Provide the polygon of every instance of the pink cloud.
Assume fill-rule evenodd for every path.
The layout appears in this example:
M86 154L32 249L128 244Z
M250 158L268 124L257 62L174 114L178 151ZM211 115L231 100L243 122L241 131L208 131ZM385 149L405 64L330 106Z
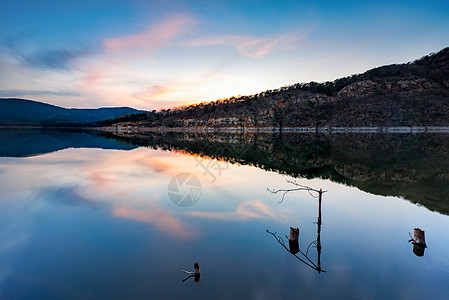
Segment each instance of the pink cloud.
M107 76L101 68L97 67L90 67L86 73L86 75L82 84L82 87L87 87L97 83L99 81L103 79Z
M125 36L105 40L104 45L106 50L115 52L130 49L134 49L139 48L149 50L156 50L165 45L174 38L178 36L195 23L192 17L187 15L179 14L173 16L158 23L153 24L147 29L142 32Z
M159 230L168 234L182 238L191 238L196 235L191 229L190 231L186 224L181 224L181 222L172 215L156 207L152 207L147 209L142 209L134 208L124 205L120 205L118 204L113 206L112 214L117 217L134 220L141 222L150 224L155 226Z
M269 218L278 219L270 210L268 206L256 200L251 200L253 201L242 202L234 212L209 212L197 211L187 212L187 214L196 217L212 219L223 221L242 221L250 219Z
M94 183L95 188L96 187L100 187L104 188L104 187L116 182L117 181L113 179L106 176L105 176L99 172L90 168L85 168L85 171L90 178Z
M138 99L143 101L152 100L160 97L170 93L174 91L170 89L170 88L158 85L156 85L145 91L137 94L134 96Z
M193 47L208 46L234 46L242 55L254 58L260 58L276 50L281 49L292 48L295 42L303 37L294 34L286 34L276 38L256 38L248 36L225 36L193 40L184 43L184 45Z

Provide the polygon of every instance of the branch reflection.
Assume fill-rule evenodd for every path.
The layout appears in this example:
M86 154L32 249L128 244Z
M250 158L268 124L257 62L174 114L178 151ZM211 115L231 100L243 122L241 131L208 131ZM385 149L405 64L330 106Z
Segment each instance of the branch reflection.
M181 281L184 282L193 277L195 282L199 282L200 278L200 269L199 264L200 263L196 262L194 264L194 271L192 272L184 270L181 271L187 274L191 274L187 277Z
M303 263L309 267L317 271L318 273L325 272L321 267L321 252L322 248L320 235L322 222L321 206L322 202L322 194L327 191L318 190L305 186L299 184L293 181L287 181L297 186L299 188L274 190L266 189L270 192L275 194L282 191L282 200L278 203L282 203L285 195L289 192L294 191L305 190L313 197L318 199L318 218L316 223L317 225L317 238L309 244L305 252L300 249L299 242L299 235L300 233L299 228L290 227L289 236L285 235L289 243L287 248L282 237L275 232L271 232L267 228L266 232L272 235L281 246ZM309 257L309 251L311 247L317 249L317 263L313 262Z

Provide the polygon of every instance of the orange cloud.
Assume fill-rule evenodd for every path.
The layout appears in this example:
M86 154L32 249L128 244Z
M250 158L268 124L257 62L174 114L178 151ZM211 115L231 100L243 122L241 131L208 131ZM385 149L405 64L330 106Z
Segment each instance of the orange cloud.
M168 213L156 207L152 207L146 210L139 209L117 204L113 208L112 213L114 216L146 223L153 225L159 230L168 234L182 238L193 238L196 234L191 230L189 230L187 225L183 224L171 214Z
M254 58L259 58L278 49L291 48L298 39L302 38L295 34L286 34L276 38L255 38L247 36L224 36L213 38L199 39L186 42L184 45L193 47L206 46L215 46L219 45L226 46L234 46L242 55Z
M142 32L126 36L104 40L104 45L106 50L115 52L129 49L140 48L148 50L156 50L168 43L169 41L183 32L195 22L190 16L181 14L173 16L158 23L154 24Z
M136 94L135 96L137 99L145 101L146 100L152 100L152 99L160 97L172 92L172 90L166 87L158 85L151 87L150 89L144 92Z
M178 166L167 162L163 160L156 159L152 157L145 157L138 160L139 163L143 163L149 166L159 173L166 173L170 174L175 173Z
M268 206L256 200L251 200L253 201L242 202L234 212L221 212L223 213L215 212L211 212L195 211L187 212L186 214L197 217L204 218L213 219L223 221L242 221L250 219L267 218L272 218L278 220L278 218L270 211Z

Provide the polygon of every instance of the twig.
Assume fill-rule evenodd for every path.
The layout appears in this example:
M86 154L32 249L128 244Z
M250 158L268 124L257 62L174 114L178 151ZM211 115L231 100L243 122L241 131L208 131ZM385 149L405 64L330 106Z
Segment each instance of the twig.
M300 187L308 189L309 191L313 191L319 193L324 193L328 191L326 190L324 191L311 188L311 187L303 185L300 184L295 181L286 179L286 182L290 183L297 186L301 186Z
M411 239L407 242L410 242L415 241L410 232L409 231L409 235Z
M311 242L307 248L306 253L306 257L308 254L308 252L311 245L314 244L316 245L317 241L316 240L312 242Z
M196 275L191 275L187 277L183 280L181 281L184 282L190 278L195 276Z
M277 203L282 203L284 200L285 195L290 192L295 191L303 190L307 190L307 188L303 188L289 189L284 189L272 190L268 188L267 187L267 191L269 191L271 193L276 194L280 192L283 192L283 195L281 201Z
M277 203L282 203L284 200L286 194L290 192L304 190L306 190L309 194L311 196L314 198L319 198L319 195L313 195L312 192L318 193L318 194L327 192L328 191L317 190L304 185L299 184L295 181L292 181L287 179L286 181L294 185L298 186L298 188L288 189L279 189L275 190L268 188L267 187L267 191L273 194L282 193L282 199Z

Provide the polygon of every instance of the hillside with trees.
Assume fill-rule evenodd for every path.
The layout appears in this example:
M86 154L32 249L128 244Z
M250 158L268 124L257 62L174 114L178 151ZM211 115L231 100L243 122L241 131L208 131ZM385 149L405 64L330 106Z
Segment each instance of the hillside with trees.
M222 127L244 128L342 126L449 126L449 48L445 48L438 53L428 55L415 61L404 64L396 64L375 68L364 73L350 76L322 83L313 82L296 84L266 91L255 95L234 97L215 101L156 111L141 115L131 120L107 120L101 125L131 125L143 128L164 127L168 128L205 127L217 128Z

